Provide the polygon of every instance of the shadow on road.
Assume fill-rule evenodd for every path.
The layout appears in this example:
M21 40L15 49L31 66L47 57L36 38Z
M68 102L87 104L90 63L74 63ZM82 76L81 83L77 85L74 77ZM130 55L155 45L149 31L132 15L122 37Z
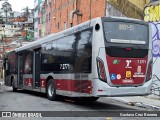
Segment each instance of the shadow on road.
M57 101L53 101L53 102L57 102L69 105L73 105L78 108L81 108L83 110L103 110L101 111L106 110L137 110L137 108L133 106L129 106L125 104L121 103L118 102L113 100L114 99L105 98L101 98L97 100L98 101L91 103L87 103L89 102L85 101L82 103L76 103L74 100L74 98L68 97L58 96L59 99ZM18 93L22 94L26 94L30 96L33 96L46 99L47 101L47 97L46 94L38 92L31 91L25 90L19 90L16 92L11 91L13 90L7 90L6 92L10 93L14 93L14 94Z

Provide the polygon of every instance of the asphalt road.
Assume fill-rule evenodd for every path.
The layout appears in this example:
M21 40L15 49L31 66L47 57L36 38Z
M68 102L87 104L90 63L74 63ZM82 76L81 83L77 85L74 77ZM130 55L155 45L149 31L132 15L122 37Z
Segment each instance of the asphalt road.
M63 100L55 101L50 101L47 99L45 94L43 94L35 92L19 90L18 92L12 92L12 88L7 88L5 92L1 94L0 95L0 111L24 111L22 112L28 111L26 112L33 111L40 111L52 116L53 114L57 117L51 118L52 117L42 118L40 119L45 119L49 120L52 119L60 120L58 119L64 120L62 119L68 120L66 119L81 120L85 119L90 120L106 120L108 116L109 118L107 119L111 120L108 113L112 111L111 113L117 112L140 111L149 111L145 109L133 106L131 106L121 103L109 98L100 98L97 102L90 104L79 104L75 103L73 99L65 97ZM128 120L128 117L112 117L112 120ZM141 117L130 117L129 119L138 120L143 119ZM148 120L152 120L152 118L150 117L146 118L142 117L144 119ZM13 118L3 118L3 120L12 120ZM29 118L30 120L34 119L34 120L37 118ZM58 112L53 112L53 113L50 111L60 111ZM154 117L153 117L154 120L159 119ZM22 118L14 118L16 120ZM38 117L37 120L39 120L39 118ZM94 116L98 115L97 116L97 117ZM1 117L0 120L2 119Z

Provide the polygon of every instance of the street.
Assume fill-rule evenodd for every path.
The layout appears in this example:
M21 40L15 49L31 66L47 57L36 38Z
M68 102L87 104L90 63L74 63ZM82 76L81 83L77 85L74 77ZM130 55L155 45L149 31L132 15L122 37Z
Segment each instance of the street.
M16 92L12 92L12 88L11 87L7 87L7 88L4 92L0 94L0 111L67 111L71 112L76 111L96 111L95 114L99 111L149 111L147 109L127 105L109 98L100 98L97 102L90 104L80 104L74 103L74 101L70 98L64 98L63 100L55 101L49 101L46 96L47 95L35 92L19 90ZM107 118L108 117L101 117L97 118L93 117L92 118L88 117L84 119L88 119L87 120L93 119L97 120L98 119L103 120ZM77 117L72 114L70 118L69 117L64 118L66 119L75 119L75 117ZM120 119L127 120L127 116L126 118L121 118L123 117L119 118L115 118L112 120L118 120ZM133 117L133 119L136 119L138 120L142 117L136 117L138 118ZM62 120L64 119L60 116L59 115L56 119L60 119L60 117L61 117ZM145 119L152 119L149 117ZM47 119L52 119L48 117ZM156 118L152 118L155 120L156 120ZM8 118L5 119L8 120Z
M2 94L0 96L0 111L81 111L100 110L144 110L141 108L136 107L132 106L129 106L113 100L105 98L100 98L97 102L90 104L75 104L73 100L69 98L65 98L64 100L56 101L49 101L45 95L41 93L28 91L19 90L18 92L12 92L12 88L10 87L8 87L6 91Z

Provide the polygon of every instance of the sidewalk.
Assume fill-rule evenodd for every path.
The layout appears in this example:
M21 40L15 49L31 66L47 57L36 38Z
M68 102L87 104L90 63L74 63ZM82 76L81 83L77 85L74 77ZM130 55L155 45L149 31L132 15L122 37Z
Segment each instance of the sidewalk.
M4 80L0 78L0 87L3 83L4 85Z
M147 109L156 110L160 111L160 96L157 96L152 94L148 96L141 96L127 97L109 97L112 99L116 100L120 102L122 102L126 104L128 104L134 106L142 107Z
M5 91L6 87L4 84L4 83L3 79L0 79L0 94L1 94Z

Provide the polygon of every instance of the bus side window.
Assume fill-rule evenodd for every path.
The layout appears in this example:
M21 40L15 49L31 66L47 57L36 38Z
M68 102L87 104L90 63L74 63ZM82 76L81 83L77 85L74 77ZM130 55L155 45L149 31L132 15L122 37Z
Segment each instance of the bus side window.
M92 54L92 44L91 46L92 38L92 30L87 30L85 31L84 31L80 33L79 32L76 36L80 35L79 36L78 38L77 36L77 42L78 40L76 47L77 47L76 56L76 60L74 61L76 61L75 65L76 64L75 66L76 72L89 73L91 72L91 64L92 60L91 62Z

